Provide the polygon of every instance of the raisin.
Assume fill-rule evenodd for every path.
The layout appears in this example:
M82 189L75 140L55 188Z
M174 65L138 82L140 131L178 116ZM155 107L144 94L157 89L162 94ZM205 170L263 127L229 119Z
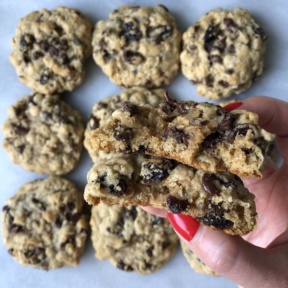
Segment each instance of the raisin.
M41 74L40 79L40 84L44 85L47 84L48 80L49 80L49 76L44 74Z
M123 260L120 259L118 263L117 262L116 267L120 269L125 271L130 272L134 270L131 266L124 263Z
M58 217L55 221L54 223L57 228L61 228L63 221L61 218L62 217Z
M206 149L213 148L220 142L221 142L223 137L222 136L218 131L216 131L212 133L205 138L202 144L202 149Z
M32 59L34 60L38 60L39 58L43 57L43 53L39 51L35 51L32 55Z
M211 62L216 63L222 63L222 57L218 55L210 55L209 58Z
M178 144L184 144L187 148L188 146L188 139L190 139L189 135L185 134L184 130L176 128L177 127L169 127L164 131L163 136L166 139L170 137L174 138Z
M14 224L9 223L9 227L8 229L9 233L14 233L12 234L20 233L25 231L24 227L22 225Z
M22 49L22 50L26 51L32 48L33 46L34 41L35 43L35 39L33 35L27 34L25 34L21 36L20 41L20 45Z
M164 40L168 38L172 35L173 31L173 28L170 26L162 25L161 25L154 27L150 27L148 30L148 37L152 38L155 44L158 45Z
M47 124L52 118L52 113L45 111L41 111L40 114L41 118L43 118L43 119Z
M59 52L59 51L56 47L52 46L50 46L48 50L48 52L52 57L55 56L55 57L58 56Z
M235 46L232 44L226 48L225 52L229 54L235 54Z
M211 25L210 25L206 31L204 37L204 47L207 52L211 52L210 51L214 43L218 36L219 32L220 32L218 27Z
M139 28L135 27L134 23L132 22L126 22L128 23L124 23L121 33L121 35L125 37L127 41L139 41L141 39L142 35L142 33Z
M127 191L128 187L126 179L124 178L119 177L118 182L117 184L111 184L107 182L107 175L105 174L100 176L98 176L97 183L100 183L100 188L106 189L112 194L115 196L119 197L124 196L126 191Z
M240 149L246 154L246 155L251 154L253 150L251 149L253 148L246 148L244 147Z
M146 252L149 257L151 257L153 256L154 245L151 246L146 249Z
M35 198L32 198L32 202L42 211L45 211L46 209L46 204L43 202Z
M152 161L147 163L147 161L143 162L141 168L140 177L143 182L149 184L158 183L167 178L170 172L175 166L172 162L166 159L161 160L163 161Z
M125 128L127 129L121 129L121 131L115 131L113 135L116 140L123 142L127 142L132 139L133 135L133 130L129 128Z
M171 213L177 214L181 213L186 210L189 204L188 200L182 200L178 199L175 197L171 195L167 197L166 202L167 207L173 212Z
M124 218L129 220L130 219L134 221L136 218L138 214L137 209L137 207L135 206L130 207L132 208L126 208L125 215L124 213Z
M48 51L50 47L50 44L46 41L41 41L40 44L41 49L45 52L49 52Z
M23 154L24 148L25 150L25 145L23 144L21 145L20 145L16 147L15 146L15 150L20 154Z
M217 186L216 187L215 181L218 181L218 179L215 174L209 173L204 173L203 177L202 178L202 186L206 192L207 192L212 195L220 195L220 192Z
M227 28L236 28L238 27L236 23L235 23L233 19L229 18L224 18L224 24L225 24ZM229 29L228 30L231 32Z
M164 221L164 219L163 218L158 216L154 216L154 218L152 224L153 225L163 225Z
M99 123L100 121L97 117L93 116L91 116L89 122L89 126L91 130L94 130L98 128L99 127Z
M258 27L254 29L255 34L260 36L263 41L267 40L268 38L267 34L265 32L261 27Z
M71 218L70 222L71 220L75 226L76 224L79 220L81 218L82 214L81 212L76 212L78 213L74 213L71 217Z
M20 125L14 125L13 129L15 133L15 134L20 135L24 135L28 133L29 129Z
M223 80L219 80L221 81L218 81L218 84L225 88L229 87L229 83Z
M144 59L144 57L141 53L129 50L128 50L123 53L123 57L125 61L133 65L137 65L141 63Z
M212 87L212 86L214 82L214 77L210 74L209 74L202 80L204 80L204 84L208 86L208 87Z
M234 73L234 69L228 69L224 71L226 72L225 73L229 75L232 75Z
M123 105L123 110L129 113L131 117L132 116L133 116L138 113L138 109L137 105L133 104L129 102L125 101Z

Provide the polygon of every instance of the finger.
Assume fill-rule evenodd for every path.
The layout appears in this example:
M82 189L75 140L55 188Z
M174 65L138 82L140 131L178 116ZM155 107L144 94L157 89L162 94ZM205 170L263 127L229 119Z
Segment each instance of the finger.
M162 209L155 208L147 206L140 206L140 208L141 208L145 211L151 214L153 214L159 217L166 218L167 212L166 210Z
M258 113L259 117L259 126L271 133L276 134L276 138L278 145L278 147L285 161L288 161L288 132L287 123L288 107L288 103L284 101L278 99L262 96L256 96L245 100L242 106L238 108Z
M222 232L216 231L201 225L192 239L186 236L189 235L193 235L193 233L189 233L183 234L183 222L181 231L174 222L173 226L177 233L186 243L195 254L215 272L228 278L240 285L246 288L259 287L264 288L273 287L272 285L279 288L279 277L286 278L288 284L286 269L283 269L278 262L279 258L277 253L254 246L244 241L241 237L228 235ZM189 227L192 226L187 223ZM185 238L182 237L186 234Z

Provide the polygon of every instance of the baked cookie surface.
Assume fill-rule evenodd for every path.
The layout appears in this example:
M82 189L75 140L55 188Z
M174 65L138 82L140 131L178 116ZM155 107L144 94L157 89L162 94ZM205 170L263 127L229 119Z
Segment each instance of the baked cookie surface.
M124 90L122 93L105 98L94 105L92 111L90 118L86 127L85 134L85 138L89 138L89 133L102 126L103 123L111 118L112 113L116 110L122 107L127 101L137 105L144 105L146 104L156 108L163 100L163 96L166 92L162 89L158 89L150 90L143 88L139 87L135 87ZM89 146L85 146L89 154L93 161L95 161L99 158L99 154L104 153L105 152L92 149L91 150Z
M81 84L84 78L84 70L83 63L91 54L91 48L92 28L88 20L77 10L64 7L60 7L51 11L44 9L40 11L35 11L20 19L16 30L16 34L12 40L12 52L9 59L15 68L20 81L32 89L40 93L47 94L60 93L64 91L70 91Z
M78 162L81 154L84 129L84 124L80 113L62 101L58 95L45 95L37 93L33 93L32 95L23 97L8 109L8 117L2 128L4 135L3 148L8 152L10 157L13 162L22 166L25 170L32 171L42 174L50 174L61 175L69 172L74 169Z
M253 195L245 188L243 183L240 178L232 174L224 172L214 174L205 172L167 159L154 157L138 154L109 153L104 156L102 155L94 164L87 176L87 183L84 194L84 198L89 204L96 205L103 202L112 205L133 205L150 206L156 208L165 209L171 213L179 213L189 215L195 218L203 224L213 229L224 231L225 233L235 235L242 235L246 234L254 229L256 225L256 218L257 214Z
M89 228L88 217L83 209L83 195L76 188L72 182L56 176L50 176L49 178L34 181L25 184L17 191L16 195L7 200L2 210L2 234L4 243L9 253L22 265L31 265L36 268L47 270L58 268L64 266L76 266L84 249L87 236L89 232Z
M181 247L182 252L185 258L189 264L191 268L195 270L195 272L212 276L218 276L218 274L217 274L212 270L195 255L191 250L184 242L185 241L180 241Z
M110 120L106 121L102 126L94 130L85 141L85 146L95 150L102 150L106 152L116 152L133 153L141 151L146 154L172 159L187 165L209 172L228 171L239 176L252 177L261 177L261 170L264 164L263 151L257 145L257 140L260 136L258 124L258 114L242 110L236 110L228 112L218 105L203 102L199 103L191 101L179 102L171 98L166 94L164 102L157 109L147 105L140 106L128 102L124 107L115 111Z
M167 220L147 213L140 208L135 206L122 207L117 205L109 206L103 203L92 208L92 214L90 223L92 232L91 236L93 245L96 251L95 255L98 259L103 260L107 259L115 266L120 269L127 271L135 271L142 274L149 274L161 268L174 254L179 242L178 237Z
M265 41L267 37L263 30L254 20L249 12L245 9L239 8L229 11L218 8L209 12L201 18L183 34L183 49L180 57L182 72L191 82L197 86L197 93L209 99L218 99L227 97L234 93L238 94L248 89L257 77L261 75L264 67L263 56L265 49Z
M179 62L181 35L174 18L162 4L154 7L126 6L122 6L118 9L112 12L107 20L102 20L97 23L94 30L92 43L93 51L93 58L107 76L115 83L120 86L129 87L139 86L149 88L155 88L164 86L170 83L178 72L179 66Z

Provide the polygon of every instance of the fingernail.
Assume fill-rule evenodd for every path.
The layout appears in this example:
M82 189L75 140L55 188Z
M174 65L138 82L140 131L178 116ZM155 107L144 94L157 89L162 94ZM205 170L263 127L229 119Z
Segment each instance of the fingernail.
M177 233L181 235L185 240L190 241L192 240L198 229L200 224L197 220L190 216L182 214L179 214L167 213L167 218L170 223Z
M244 103L240 101L236 101L238 102L234 102L227 105L222 108L227 111L231 111L238 108L239 107Z

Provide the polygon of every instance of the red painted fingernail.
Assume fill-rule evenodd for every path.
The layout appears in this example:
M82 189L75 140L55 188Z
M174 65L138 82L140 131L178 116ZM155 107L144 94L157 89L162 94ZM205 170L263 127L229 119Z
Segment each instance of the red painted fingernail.
M227 111L231 111L238 108L239 107L244 103L240 101L236 101L238 102L234 102L227 105L222 108Z
M168 220L172 226L185 240L190 241L192 240L198 229L200 224L197 220L190 216L182 214L179 214L167 213L167 218Z

